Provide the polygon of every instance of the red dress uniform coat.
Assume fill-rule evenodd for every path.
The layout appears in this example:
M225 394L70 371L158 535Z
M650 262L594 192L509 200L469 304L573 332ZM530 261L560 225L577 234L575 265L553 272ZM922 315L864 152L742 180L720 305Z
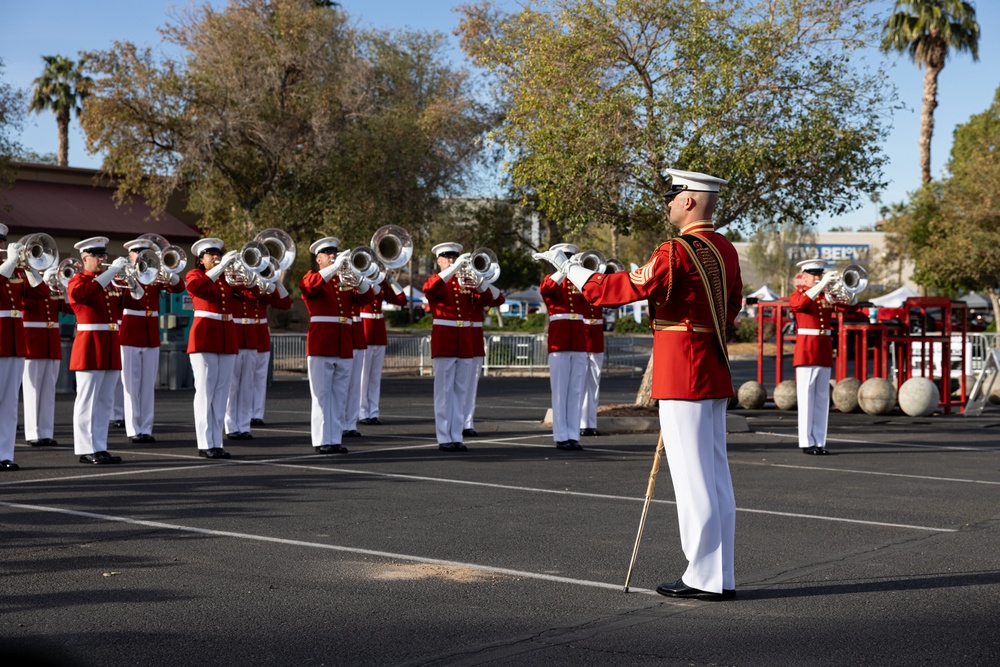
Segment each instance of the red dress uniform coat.
M256 351L259 347L257 339L257 327L259 323L257 315L260 293L259 288L255 287L248 289L244 289L242 293L243 297L241 300L235 300L233 304L233 317L236 324L237 345L238 349L248 349Z
M160 334L159 317L160 295L163 290L172 293L180 293L185 290L182 281L177 284L166 288L159 285L152 285L144 286L144 293L142 298L138 300L134 299L130 294L123 294L124 306L120 331L121 344L126 346L147 348L160 346Z
M457 274L446 283L436 274L428 278L422 288L428 302L435 322L432 328L431 341L432 357L444 357L471 358L477 356L478 348L473 330L472 319L474 309L481 307L485 297L475 289L468 289L460 286ZM454 323L453 326L442 322Z
M310 322L307 337L307 356L325 356L346 359L353 358L354 341L353 326L353 313L355 301L364 304L372 302L376 296L371 289L361 295L354 288L341 286L339 276L334 275L329 281L325 281L319 271L311 270L300 281L300 292L310 317ZM322 317L326 321L315 321Z
M549 318L548 335L548 352L588 352L588 333L585 321L592 309L583 294L567 279L558 284L548 275L542 280L539 290L548 311Z
M406 305L408 299L404 293L397 294L390 285L383 283L380 297L361 307L361 317L367 345L372 346L387 346L387 334L383 311L383 303L387 303L401 307Z
M292 306L291 296L287 295L282 297L275 292L261 296L255 303L255 316L258 323L254 325L258 352L262 353L271 352L271 340L269 328L267 307L271 306L280 310L289 310Z
M23 269L16 267L10 278L0 276L0 311L5 313L0 319L0 357L25 357L27 352L23 322L23 311L30 301L36 301L42 293L36 289L30 287ZM45 295L49 289L43 285Z
M362 306L355 301L352 305L351 311L353 324L352 327L353 349L358 350L362 350L367 349L368 345L364 326L362 322L361 313ZM379 300L376 296L370 303L372 304ZM375 291L370 288L369 292Z
M62 359L62 349L59 324L59 313L73 313L72 308L60 294L51 292L47 285L42 284L37 288L40 298L26 299L24 303L24 322L45 325L25 327L26 359Z
M121 354L118 322L121 318L124 295L113 283L104 289L96 280L96 274L80 270L70 280L67 287L68 301L77 319L77 331L73 344L69 369L77 371L121 370ZM91 331L81 330L81 325L95 325L106 328Z
M585 285L584 293L589 301L597 305L616 306L648 298L654 330L652 397L658 399L701 400L732 397L734 393L728 364L714 328L711 303L707 297L704 283L694 261L676 239L664 243L656 249L647 264L630 273L594 274ZM732 325L742 303L742 283L737 251L725 237L715 232L710 222L689 224L682 232L693 236L698 244L711 243L721 255L721 275L708 278L716 281L725 300L720 306L726 311L720 315L724 325Z
M193 269L186 274L186 287L191 297L195 316L189 334L187 353L237 354L239 349L237 325L233 322L233 312L235 301L244 299L242 288L236 288L228 284L223 276L216 281L212 281L203 269L199 267ZM209 314L207 317L197 315L198 311Z
M604 337L604 329L603 308L598 306L587 303L584 313L587 335L587 353L603 353L605 350Z
M481 302L479 307L474 307L470 313L470 320L479 324L473 326L473 342L475 346L475 352L473 356L478 357L485 357L485 340L482 325L484 321L484 313L491 307L498 306L505 302L505 296L499 292L497 298L493 298L491 291L489 289L481 293Z
M846 312L857 311L857 306L835 306L827 300L825 294L820 293L814 301L805 294L808 288L802 287L789 296L790 310L794 313L797 331L793 362L794 366L833 366L832 323L834 310L842 310ZM801 333L802 329L823 332L818 335Z

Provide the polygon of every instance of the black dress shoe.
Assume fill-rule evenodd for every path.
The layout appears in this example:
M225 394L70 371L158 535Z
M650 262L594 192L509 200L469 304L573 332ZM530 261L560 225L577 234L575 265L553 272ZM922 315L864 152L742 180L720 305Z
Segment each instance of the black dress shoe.
M120 428L124 428L125 424L124 420L118 419L120 420L112 420L109 425L115 427Z
M243 432L242 431L240 440L253 440L254 436L249 432Z
M578 440L569 440L570 449L577 450L581 450L583 449Z
M334 453L334 445L325 444L320 446L314 447L315 451L320 454L329 454Z
M468 451L468 447L464 445L464 444L460 442L455 442L457 443L453 443L456 451Z
M382 420L378 417L371 417L373 418L368 418L368 419L367 423L371 425L383 425L383 424Z
M145 440L144 441L148 443L155 443L156 441L155 437L150 434L141 434L142 436Z
M210 448L208 449L199 449L198 452L199 456L210 459L219 459L223 458L223 451L219 448Z
M103 459L112 464L117 464L122 462L122 458L120 456L112 455L105 450L101 451L97 451L94 455L99 458Z
M361 437L362 435L358 430L354 429L349 429L351 430L346 430L342 432L342 437Z
M812 446L803 449L802 451L806 454L813 455L828 455L829 451L824 447Z
M138 434L129 438L132 443L143 443L147 442L144 435Z
M0 460L0 471L14 471L19 470L19 465L10 460Z
M95 453L96 454L87 454L79 456L79 462L97 465L101 465L112 464L112 461L107 457L102 457Z
M372 423L371 419L369 418L360 418L357 423L361 425L371 425Z
M573 449L572 445L570 440L566 440L564 441L557 441L555 446L559 449L564 450L569 450Z
M265 424L264 420L262 419L256 418L252 418L250 422L251 427L252 426L264 426Z
M345 454L349 452L348 448L347 448L340 444L330 445L333 453L341 454Z
M600 434L596 428L587 428L583 428L580 432L581 436L597 436Z
M664 596L681 598L696 599L710 601L718 601L732 599L736 597L735 589L725 589L720 593L706 591L690 587L685 584L681 578L674 582L662 582L656 587L656 592Z
M29 444L34 447L51 446L57 446L58 442L51 438L43 438L38 440L30 441Z
M463 429L462 433L463 437L478 437L478 432L473 428L469 428L467 429Z
M439 443L439 450L446 451L457 451L456 443Z
M227 451L220 447L221 448L216 448L216 452L217 451L220 458L222 458L226 459L231 458L231 454Z
M243 432L232 432L226 434L226 438L230 440L243 440Z

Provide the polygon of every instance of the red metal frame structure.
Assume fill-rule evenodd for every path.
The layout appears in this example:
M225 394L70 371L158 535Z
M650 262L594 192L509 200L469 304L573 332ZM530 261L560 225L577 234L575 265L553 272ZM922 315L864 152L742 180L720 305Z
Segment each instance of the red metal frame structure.
M771 320L775 322L776 328L776 360L775 387L782 382L783 372L783 350L784 338L782 330L786 316L790 311L790 305L787 299L757 303L757 323L758 363L757 382L764 386L764 325L766 321ZM766 313L772 313L769 318Z

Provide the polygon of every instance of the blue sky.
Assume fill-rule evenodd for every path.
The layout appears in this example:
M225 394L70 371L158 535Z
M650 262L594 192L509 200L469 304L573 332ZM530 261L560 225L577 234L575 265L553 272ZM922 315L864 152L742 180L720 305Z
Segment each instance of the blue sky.
M160 41L156 29L165 24L173 11L191 5L190 0L50 0L46 2L4 2L0 3L0 25L4 26L0 53L5 65L3 77L8 84L27 90L42 69L42 55L60 54L75 57L80 51L106 49L115 39L154 46ZM1000 3L995 0L977 0L975 4L981 28L980 61L974 64L968 54L952 55L939 81L939 105L935 113L936 124L932 147L932 169L935 176L941 176L951 147L953 128L989 107L1000 80ZM899 202L920 185L918 141L923 74L904 56L891 56L891 77L906 108L894 115L892 132L884 149L890 160L884 174L890 183L882 195L882 203ZM459 0L342 0L345 8L359 24L384 28L407 27L451 33L459 19L452 9ZM39 154L57 152L56 122L52 114L30 115L18 142ZM879 206L864 199L863 208L842 217L822 219L817 227L822 231L836 225L857 228L876 222ZM74 120L70 143L70 166L99 168L101 157L87 155L78 123ZM511 10L518 8L518 0L503 0L502 5ZM456 59L462 58L456 47Z

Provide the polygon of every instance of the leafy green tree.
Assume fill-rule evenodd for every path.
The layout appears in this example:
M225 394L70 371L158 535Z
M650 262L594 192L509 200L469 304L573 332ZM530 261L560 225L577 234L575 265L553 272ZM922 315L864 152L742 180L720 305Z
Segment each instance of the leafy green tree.
M462 49L492 73L509 111L493 138L508 150L511 183L522 193L537 197L539 210L551 220L577 228L590 224L613 226L625 233L640 227L662 229L667 215L662 197L669 188L666 167L706 171L730 179L715 220L719 228L733 222L750 227L765 223L806 224L822 212L836 215L855 208L882 187L883 141L893 94L883 72L867 70L854 56L877 35L880 23L869 15L874 0L790 0L780 3L727 0L528 0L519 12L508 15L489 2L460 7Z
M13 182L15 174L10 163L22 151L14 136L20 131L24 115L24 93L3 81L4 62L0 57L0 186L6 186Z
M46 64L43 73L32 82L34 87L29 108L31 112L38 113L51 110L56 116L58 132L58 166L68 166L69 126L72 114L79 118L82 112L84 103L88 96L92 79L84 74L85 60L76 62L62 55L42 57Z
M788 250L788 245L811 244L815 242L815 234L810 230L791 225L761 225L751 235L749 250L750 262L766 284L773 285L779 295L789 295L792 290L792 277L799 271L796 262L799 258L790 254ZM744 285L745 289L753 289L759 286Z
M897 11L890 16L885 26L882 47L884 51L906 52L919 68L925 68L919 147L922 183L931 182L931 142L934 126L934 112L938 104L937 97L938 78L944 67L949 51L970 52L974 61L978 61L978 44L980 31L974 6L962 0L896 0L895 7Z

